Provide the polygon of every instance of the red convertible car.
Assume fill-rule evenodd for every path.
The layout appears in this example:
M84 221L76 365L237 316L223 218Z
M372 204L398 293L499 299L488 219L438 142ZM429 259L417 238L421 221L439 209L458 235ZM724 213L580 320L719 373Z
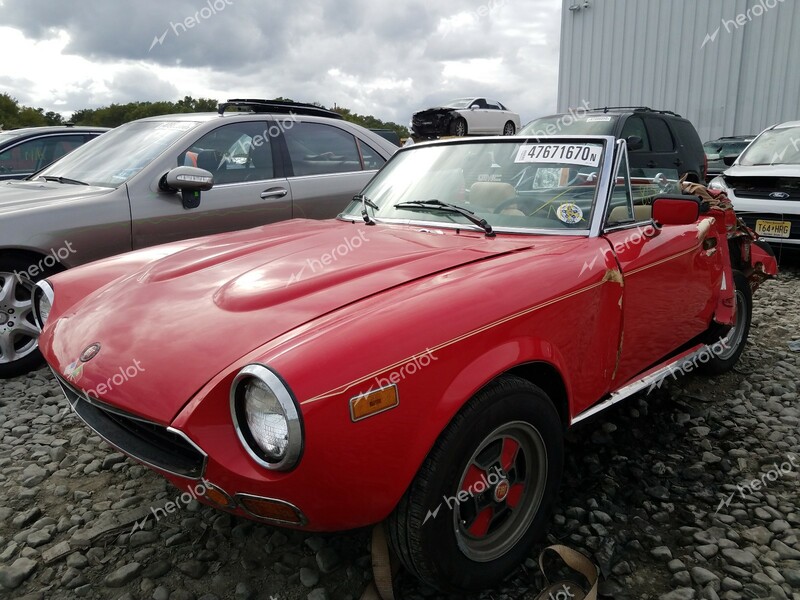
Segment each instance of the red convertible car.
M179 488L198 491L201 501L243 517L310 531L342 531L385 521L391 546L411 573L443 591L475 590L492 585L518 565L545 531L561 479L565 430L627 397L695 367L717 374L734 366L749 333L753 290L777 269L770 249L742 224L723 198L683 194L674 174L629 171L625 143L605 136L474 138L419 144L399 151L336 220L297 220L155 247L69 270L40 283L34 297L42 350L76 413L106 441L170 479Z

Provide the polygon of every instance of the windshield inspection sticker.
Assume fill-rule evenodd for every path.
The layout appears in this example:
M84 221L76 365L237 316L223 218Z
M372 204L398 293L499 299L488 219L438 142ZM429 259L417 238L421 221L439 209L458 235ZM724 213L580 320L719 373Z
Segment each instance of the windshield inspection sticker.
M580 207L572 203L563 203L556 210L557 218L561 221L568 224L575 224L580 222L583 218L583 213Z
M610 122L613 118L609 116L596 116L594 117L590 117L586 118L586 122Z
M514 163L532 163L569 164L594 167L599 165L602 149L601 145L593 144L573 144L555 143L545 144L523 144L519 149Z

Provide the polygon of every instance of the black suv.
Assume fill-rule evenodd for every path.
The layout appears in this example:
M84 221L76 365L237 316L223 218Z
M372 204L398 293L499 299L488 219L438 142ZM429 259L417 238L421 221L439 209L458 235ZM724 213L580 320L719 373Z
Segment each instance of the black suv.
M9 179L23 179L41 169L92 139L105 132L109 128L68 126L54 126L34 127L0 131L0 180Z
M699 183L706 181L706 157L700 137L691 122L673 112L656 110L646 107L606 107L602 108L575 111L543 117L530 122L520 131L518 135L611 135L628 141L629 161L631 169L662 169L677 170L680 176L687 175L687 180Z

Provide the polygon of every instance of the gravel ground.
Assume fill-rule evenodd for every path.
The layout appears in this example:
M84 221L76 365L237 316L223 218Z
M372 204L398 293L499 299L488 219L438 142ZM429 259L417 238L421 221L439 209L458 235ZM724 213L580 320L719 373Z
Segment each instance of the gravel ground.
M581 550L602 567L602 596L623 599L800 598L800 403L798 399L800 352L790 351L789 341L800 340L800 270L796 263L758 291L751 340L736 370L714 380L690 375L613 408L595 422L569 434L565 482L549 538ZM0 598L197 599L341 600L358 598L371 576L367 531L321 536L282 530L234 518L189 500L155 474L114 451L86 429L69 410L49 372L43 369L26 377L0 382ZM541 584L533 556L502 587L480 595L487 599L533 599ZM402 599L437 598L437 594L406 577L400 583ZM170 499L181 508L148 520L132 534L132 526Z

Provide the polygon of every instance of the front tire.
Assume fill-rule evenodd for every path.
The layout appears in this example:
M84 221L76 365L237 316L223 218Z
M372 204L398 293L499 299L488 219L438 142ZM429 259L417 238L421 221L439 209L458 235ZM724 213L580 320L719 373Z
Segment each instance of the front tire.
M709 329L708 345L710 349L711 359L702 365L702 370L708 375L719 375L731 370L738 361L744 349L749 333L751 323L753 306L752 299L752 292L747 277L741 272L734 269L733 274L735 289L736 313L734 326L727 326L716 324Z
M514 376L502 376L479 392L456 416L441 435L404 496L388 520L390 544L408 570L427 584L444 592L459 593L483 589L497 583L524 561L532 544L544 534L559 487L563 465L563 427L555 408L543 390L525 380Z
M463 118L459 118L452 124L452 135L460 137L466 136L468 133L468 128L466 120Z
M34 321L32 311L32 291L35 283L25 275L34 264L30 260L17 257L0 258L0 379L24 375L42 364L43 360L38 348L39 331ZM49 270L38 278L43 278L52 274L53 270Z

